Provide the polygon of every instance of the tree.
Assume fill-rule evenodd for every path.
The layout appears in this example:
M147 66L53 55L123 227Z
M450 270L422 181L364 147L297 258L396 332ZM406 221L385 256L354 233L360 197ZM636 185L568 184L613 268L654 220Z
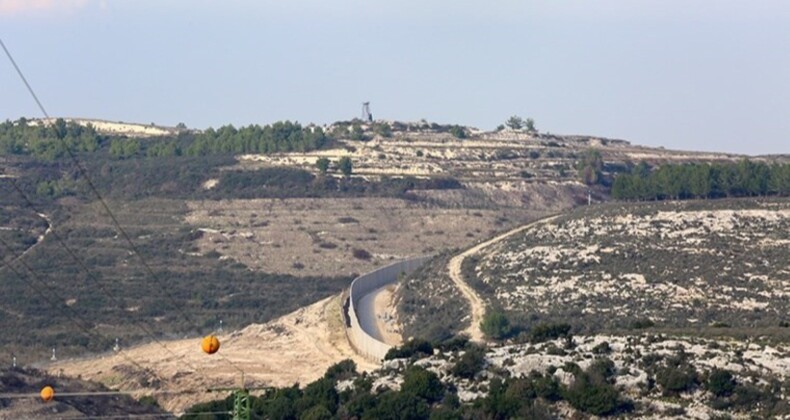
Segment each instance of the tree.
M464 128L458 125L453 125L449 130L450 134L459 139L464 139L467 137L466 132Z
M367 139L362 128L359 124L354 124L352 127L350 138L352 140L362 141L367 140Z
M537 130L535 126L535 122L534 119L530 118L527 118L525 122L525 127L527 131L532 132L532 133L537 132Z
M697 198L707 198L711 192L711 181L710 166L706 164L694 165L691 170L689 185L690 194Z
M392 130L389 124L387 123L379 123L374 126L374 131L379 135L383 137L388 138L392 137Z
M424 399L429 403L440 402L444 395L445 389L443 385L436 374L419 366L413 365L404 373L404 381L401 387L401 392L408 393Z
M485 364L485 354L484 349L473 345L472 347L468 348L458 361L456 363L451 370L452 374L461 378L472 379L482 370Z
M486 313L480 325L482 332L491 338L498 339L504 339L510 332L510 324L508 319L505 314L498 310L488 310Z
M330 162L328 158L322 157L316 161L316 167L317 167L321 174L326 174L329 168L330 164Z
M365 411L362 417L363 420L416 420L429 418L430 414L430 408L424 400L410 393L389 391L382 394L377 398L377 403L374 409Z
M580 410L599 416L614 413L620 406L620 396L619 392L610 382L610 378L615 374L614 363L608 359L599 359L591 365L586 371L577 373L573 384L569 387L565 393L565 397L572 406Z
M114 139L111 143L109 151L111 156L120 159L125 159L133 156L140 151L140 142L136 139Z
M535 343L543 342L562 337L570 337L571 325L566 323L544 323L534 326L530 332L530 342Z
M593 185L600 182L603 168L603 160L600 151L593 149L588 149L585 153L581 161L577 164L579 173L579 176L584 183L588 185Z
M727 370L718 369L714 369L708 376L706 387L710 392L719 397L731 395L736 386L736 382L731 372Z
M675 396L690 390L696 386L698 382L698 374L694 366L688 363L685 355L682 353L667 359L665 367L658 371L656 375L656 381L662 388L663 394L669 396Z
M344 176L348 177L352 174L353 170L353 164L350 158L345 156L338 161L337 166L338 168Z
M410 358L416 356L418 357L423 356L429 356L433 354L433 347L430 342L417 338L413 338L408 341L399 347L392 347L386 354L384 359L389 360L401 358Z
M525 122L522 118L516 115L512 115L505 123L510 129L515 130L521 130L524 126Z

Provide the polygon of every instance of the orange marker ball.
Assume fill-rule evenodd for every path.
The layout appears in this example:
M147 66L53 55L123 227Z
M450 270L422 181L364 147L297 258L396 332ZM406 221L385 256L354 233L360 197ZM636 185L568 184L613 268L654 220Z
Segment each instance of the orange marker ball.
M51 401L54 397L54 389L50 386L46 386L41 390L40 395L41 399L45 402L47 402Z
M220 347L220 342L214 335L210 335L203 338L201 343L201 347L204 352L208 354L213 354L218 351Z

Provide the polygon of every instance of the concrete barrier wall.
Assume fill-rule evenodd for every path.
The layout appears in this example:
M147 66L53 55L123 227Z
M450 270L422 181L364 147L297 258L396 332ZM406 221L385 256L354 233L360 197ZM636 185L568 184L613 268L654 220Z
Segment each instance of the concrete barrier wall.
M381 361L392 346L378 340L362 328L356 310L362 297L386 285L395 283L401 273L410 274L416 270L430 258L430 256L422 256L409 259L392 264L360 276L353 280L349 290L349 308L348 313L350 320L350 326L347 330L347 336L351 344L358 353L371 360L377 362Z

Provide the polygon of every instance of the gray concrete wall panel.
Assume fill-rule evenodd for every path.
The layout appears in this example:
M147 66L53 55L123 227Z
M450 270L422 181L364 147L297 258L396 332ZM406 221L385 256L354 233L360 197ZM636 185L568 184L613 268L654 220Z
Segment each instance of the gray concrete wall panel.
M367 358L377 362L381 361L392 346L373 337L370 332L364 330L361 325L356 310L362 297L384 286L396 283L401 273L408 275L415 271L431 257L423 256L402 261L383 267L358 277L353 281L349 289L349 298L350 302L348 312L351 326L346 329L347 336L351 344L358 353Z

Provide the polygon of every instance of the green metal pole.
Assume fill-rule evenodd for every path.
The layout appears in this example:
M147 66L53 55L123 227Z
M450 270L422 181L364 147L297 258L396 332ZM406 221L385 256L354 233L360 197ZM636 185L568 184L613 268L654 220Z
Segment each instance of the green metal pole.
M245 389L239 389L234 392L234 399L233 420L251 420L250 398L249 391Z

